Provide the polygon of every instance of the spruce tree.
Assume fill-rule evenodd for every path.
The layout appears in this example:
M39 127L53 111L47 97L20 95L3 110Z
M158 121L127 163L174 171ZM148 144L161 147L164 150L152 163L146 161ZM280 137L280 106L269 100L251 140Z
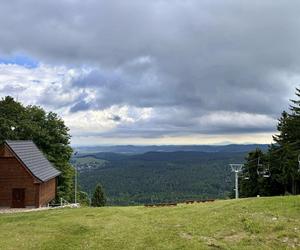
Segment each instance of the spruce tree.
M106 197L103 189L100 183L98 183L94 192L92 199L92 204L90 204L94 207L100 207L105 206L106 202Z
M300 172L298 160L298 156L300 153L300 89L296 88L296 100L291 100L289 112L283 111L277 126L278 133L272 137L276 144L271 144L268 151L263 158L264 163L269 165L271 175L267 178L262 178L255 174L255 169L257 169L257 163L252 162L253 159L258 156L258 152L250 152L245 165L244 175L246 174L250 174L250 178L246 180L241 177L241 197L255 196L255 194L266 195L280 195L288 193L295 194L300 194Z
M274 163L277 165L271 167L276 171L279 171L280 175L279 179L284 188L284 193L290 193L295 194L299 193L300 181L299 171L298 164L298 156L300 153L300 100L291 100L292 104L290 107L290 113L283 112L277 127L279 134L273 137L278 146L270 150L270 153L278 160ZM300 95L300 89L296 88L296 95L299 99Z

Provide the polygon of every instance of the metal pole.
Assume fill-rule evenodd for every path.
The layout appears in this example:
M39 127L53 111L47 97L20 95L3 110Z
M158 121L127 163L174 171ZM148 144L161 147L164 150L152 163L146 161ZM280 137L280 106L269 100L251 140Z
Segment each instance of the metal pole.
M72 165L74 166L75 172L75 185L74 190L75 188L75 193L74 196L75 194L74 201L76 205L77 203L77 169L76 164ZM78 152L76 150L74 153L74 156L76 156Z
M89 206L91 207L92 200L92 196L91 187L89 184L89 195L88 193L89 199ZM91 167L92 166L88 165L88 175L90 178L90 171Z
M74 201L75 199L75 204L77 204L77 170L76 165L74 166L75 170L75 198Z
M232 172L236 173L235 174L235 199L238 199L239 198L238 181L238 176L239 172L241 172L244 165L242 164L229 164L231 168Z
M236 170L235 175L235 198L238 199L239 197L238 182L238 173Z

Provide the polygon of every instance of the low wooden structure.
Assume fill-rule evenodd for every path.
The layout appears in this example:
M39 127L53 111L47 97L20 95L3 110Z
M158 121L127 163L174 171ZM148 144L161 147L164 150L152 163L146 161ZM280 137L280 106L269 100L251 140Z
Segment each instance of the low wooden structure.
M24 208L27 207L40 207L45 206L56 197L57 177L60 173L46 158L43 154L32 141L6 141L0 148L0 207Z
M148 207L164 207L177 206L177 203L156 203L154 204L146 204L143 206Z
M177 206L177 203L176 202L172 202L170 203L158 203L148 204L144 204L145 207L164 207ZM183 202L187 204L202 203L209 202L213 202L216 200L212 199L204 199L200 200L187 200Z
M209 202L213 202L216 200L212 199L203 199L201 200L186 200L185 202L186 204L201 203Z

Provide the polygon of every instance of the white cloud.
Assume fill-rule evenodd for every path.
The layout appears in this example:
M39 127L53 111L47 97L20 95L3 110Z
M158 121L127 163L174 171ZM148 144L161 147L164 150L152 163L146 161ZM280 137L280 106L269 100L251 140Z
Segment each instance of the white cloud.
M69 104L73 102L79 94L73 91L70 87L71 79L77 74L76 70L67 68L62 66L60 67L45 65L42 64L35 68L26 68L26 67L14 64L0 64L0 93L2 97L8 95L12 96L19 99L27 105L32 104L41 104L41 100L46 100L42 104L47 108L51 109L55 106Z
M65 123L70 127L71 131L74 136L79 136L86 135L84 136L104 134L107 132L111 133L112 130L118 129L119 126L132 126L134 127L136 123L143 121L147 121L151 116L151 108L139 108L127 106L111 106L110 108L102 110L95 110L81 111L74 113L68 113L64 115ZM114 117L118 117L120 119L115 120Z
M269 116L260 114L254 114L242 112L236 112L219 111L215 112L206 114L199 118L199 125L205 127L206 129L211 128L214 132L217 128L226 129L224 128L235 130L233 129L239 130L244 128L246 130L255 129L259 130L260 129L271 129L275 127L277 120Z

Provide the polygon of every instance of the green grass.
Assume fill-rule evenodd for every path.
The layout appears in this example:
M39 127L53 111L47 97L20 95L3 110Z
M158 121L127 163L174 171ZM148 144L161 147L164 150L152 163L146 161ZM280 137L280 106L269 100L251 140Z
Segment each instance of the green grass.
M97 208L63 209L15 214L0 214L0 249L143 249L287 249L300 248L300 196L288 196L286 197L260 198L218 201L210 203L187 205L180 205L176 207L148 208L142 207L113 207Z

